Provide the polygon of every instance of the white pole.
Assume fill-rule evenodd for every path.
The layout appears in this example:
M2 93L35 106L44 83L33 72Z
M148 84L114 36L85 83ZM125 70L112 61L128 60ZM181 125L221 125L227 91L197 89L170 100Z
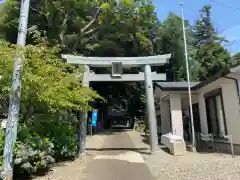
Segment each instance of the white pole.
M14 144L15 144L17 136L17 129L19 117L20 103L20 102L21 81L20 76L22 67L22 63L24 56L24 49L26 42L27 27L28 23L28 19L30 0L22 0L21 3L19 25L17 43L16 58L15 56L14 63L14 68L12 82L12 93L10 96L8 115L6 130L6 134L4 152L4 170L3 175L5 180L12 180L13 176L13 171L12 167L13 163L12 159L13 153Z
M185 60L186 66L187 79L188 85L189 102L190 110L191 127L192 131L192 150L195 150L195 143L196 145L194 125L193 114L192 102L191 89L190 79L189 70L188 55L187 46L185 30L184 17L183 5L181 2L180 6L181 6L182 22L183 33L184 41Z

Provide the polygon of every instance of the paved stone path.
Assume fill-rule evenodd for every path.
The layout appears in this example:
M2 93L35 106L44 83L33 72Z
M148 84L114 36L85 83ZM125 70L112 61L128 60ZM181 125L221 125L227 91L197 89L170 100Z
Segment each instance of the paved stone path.
M98 152L93 161L88 165L87 170L86 180L155 180L155 179L150 172L141 155L138 151L131 139L129 135L126 131L118 131L120 132L115 132L107 137L106 138L102 148L97 150Z

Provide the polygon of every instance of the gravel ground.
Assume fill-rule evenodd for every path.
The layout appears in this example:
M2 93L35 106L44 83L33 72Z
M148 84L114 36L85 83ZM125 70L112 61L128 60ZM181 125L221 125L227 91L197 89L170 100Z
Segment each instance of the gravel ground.
M156 180L240 180L240 156L232 157L231 155L212 153L194 153L188 152L183 156L173 156L161 150L153 155L149 155L147 150L140 150L143 157L151 172L156 178ZM86 165L91 161L94 153L84 157L84 161L77 160L70 162L66 162L58 165L53 168L53 170L43 177L38 177L33 180L85 180L86 170ZM147 148L150 147L142 142L140 132L128 132L137 148ZM103 142L102 138L98 137L93 141L89 144L97 144L98 147L103 143L99 143L101 138L101 142Z
M145 150L141 153L152 174L155 176L157 180L240 180L240 156L231 157L231 155L215 153L196 153L188 152L183 156L173 156L169 154L162 150L153 155L148 155L149 150ZM142 142L143 138L141 138L141 133L137 132L131 132L130 134L133 140L139 147L144 148L142 147L148 148L150 147Z
M233 159L231 155L227 155L212 153L206 153L204 154L187 152L186 156L179 157L170 155L164 151L160 151L154 155L150 155L142 154L150 170L155 177L157 177L157 180L240 180L240 157L238 156L234 157Z

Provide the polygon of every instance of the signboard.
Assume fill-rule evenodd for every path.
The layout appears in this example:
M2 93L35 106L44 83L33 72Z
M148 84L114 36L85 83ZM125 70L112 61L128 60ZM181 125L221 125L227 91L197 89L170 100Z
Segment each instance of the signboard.
M123 72L122 62L113 62L112 65L112 76L117 77L121 77L121 76Z
M96 110L95 109L92 113L92 121L91 121L92 123L92 127L96 127L97 123L98 111Z

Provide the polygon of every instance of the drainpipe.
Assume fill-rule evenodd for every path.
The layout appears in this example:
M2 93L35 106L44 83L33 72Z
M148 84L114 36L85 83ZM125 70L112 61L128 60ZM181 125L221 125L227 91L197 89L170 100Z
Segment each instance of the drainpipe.
M237 88L237 92L238 100L239 106L240 104L240 90L238 84L238 79L226 76L223 78L234 80Z

